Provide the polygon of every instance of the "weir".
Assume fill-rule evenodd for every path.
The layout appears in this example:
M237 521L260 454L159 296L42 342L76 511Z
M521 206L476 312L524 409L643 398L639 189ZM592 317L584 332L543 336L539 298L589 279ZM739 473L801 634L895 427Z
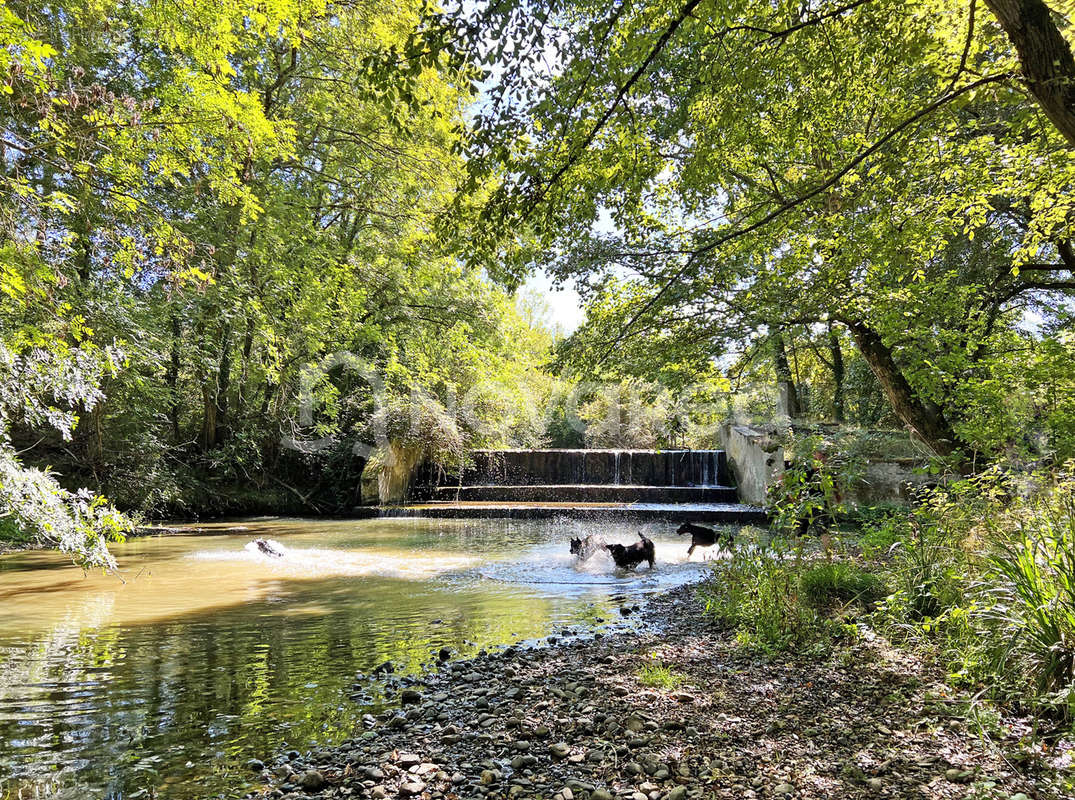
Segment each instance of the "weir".
M380 513L389 516L455 517L510 517L633 518L736 523L763 523L766 519L763 509L739 503L723 450L506 449L474 451L470 466L458 475L447 475L427 464L418 469L411 491L411 503L385 508Z

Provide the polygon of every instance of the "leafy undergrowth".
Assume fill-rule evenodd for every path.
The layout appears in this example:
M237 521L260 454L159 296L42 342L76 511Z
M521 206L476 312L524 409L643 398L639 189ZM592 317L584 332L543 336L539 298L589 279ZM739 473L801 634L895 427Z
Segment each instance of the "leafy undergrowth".
M720 565L701 591L707 614L735 632L739 642L769 653L828 654L836 643L875 633L943 667L949 685L967 694L966 713L986 730L989 720L1015 713L1036 719L1034 735L1047 742L1075 733L1075 463L1055 472L1017 476L994 471L921 494L912 510L892 513L869 524L859 542L842 543L838 537L826 537L823 549L815 541L759 536L757 544L743 544L728 563Z

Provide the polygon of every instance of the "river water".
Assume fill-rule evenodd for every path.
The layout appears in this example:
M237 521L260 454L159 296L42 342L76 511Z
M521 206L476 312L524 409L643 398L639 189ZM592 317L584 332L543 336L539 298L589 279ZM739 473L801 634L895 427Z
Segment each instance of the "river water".
M641 528L656 542L658 567L651 575L644 565L636 574L619 572L603 552L581 565L568 552L568 537L597 531L593 523L552 521L390 519L323 521L273 519L198 526L184 533L138 538L114 547L121 568L118 574L84 573L58 553L38 552L0 556L0 798L176 798L234 797L251 774L242 766L250 758L266 758L285 746L303 749L347 739L358 717L377 706L359 704L347 698L355 675L389 659L416 673L444 646L463 656L479 649L619 621L619 606L633 604L649 592L698 579L706 571L698 552L687 562L688 539L675 537L673 526L602 524L598 531L609 541L630 542ZM250 543L258 536L279 542L284 557L267 557Z

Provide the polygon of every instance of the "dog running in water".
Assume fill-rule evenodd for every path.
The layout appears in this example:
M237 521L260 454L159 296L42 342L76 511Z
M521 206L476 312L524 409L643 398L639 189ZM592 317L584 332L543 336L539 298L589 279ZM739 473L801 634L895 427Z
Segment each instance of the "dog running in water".
M570 553L578 556L580 561L584 561L588 559L599 550L607 548L603 538L595 534L591 534L583 538L572 537L570 541Z
M267 556L277 558L281 558L284 554L277 543L262 538L258 538L253 541L260 552Z
M616 543L604 545L618 567L622 569L633 569L644 561L648 562L649 568L653 570L655 562L655 545L642 532L638 532L641 541L628 545L624 545Z
M678 535L691 534L691 543L687 554L689 559L696 547L710 547L716 544L726 547L730 549L734 541L734 534L730 531L717 532L713 529L691 523L685 521L676 531Z

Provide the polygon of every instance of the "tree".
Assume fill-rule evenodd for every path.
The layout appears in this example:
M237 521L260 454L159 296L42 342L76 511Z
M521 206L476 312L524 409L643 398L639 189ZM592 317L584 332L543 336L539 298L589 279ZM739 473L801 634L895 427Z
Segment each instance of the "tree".
M1070 48L1057 23L1067 26L1070 8L1035 2L988 2L992 17L972 1L686 2L645 4L551 3L527 20L513 4L479 8L472 24L487 30L543 23L542 35L527 37L554 49L552 72L536 71L524 48L518 69L504 69L481 135L473 141L471 165L501 164L505 180L490 204L491 217L504 221L508 246L525 256L520 229L532 235L540 253L555 253L554 273L579 278L597 306L615 308L615 313L590 313L589 361L610 358L631 336L708 328L710 349L793 325L835 325L849 332L902 422L938 454L969 467L975 448L967 398L1011 356L1005 345L1027 309L1060 324L1059 305L1074 288L1071 271L1072 155L1067 133ZM593 232L602 214L612 220L614 233ZM1043 345L1040 334L1020 337L1031 351ZM493 62L503 50L484 53Z

